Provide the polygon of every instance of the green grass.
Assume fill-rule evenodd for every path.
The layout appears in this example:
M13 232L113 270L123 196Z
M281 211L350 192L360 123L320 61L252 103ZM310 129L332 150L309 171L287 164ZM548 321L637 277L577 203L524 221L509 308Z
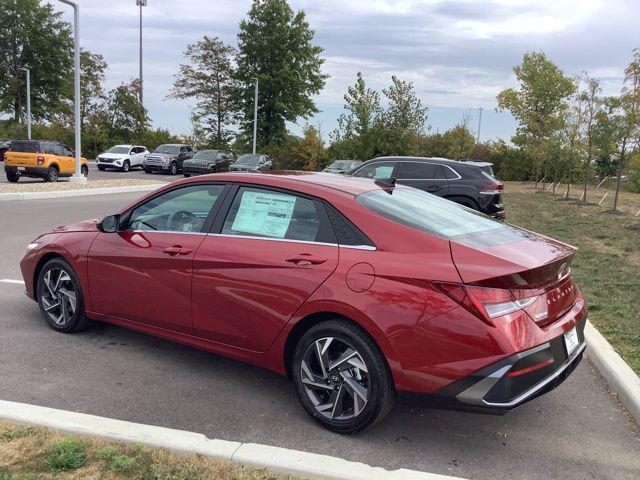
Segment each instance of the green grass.
M53 473L69 470L74 470L83 467L86 463L86 455L85 450L87 446L87 442L76 438L66 438L58 442L53 443L49 448L44 459L45 464L50 468Z
M579 251L572 266L573 277L584 294L589 310L589 319L600 331L634 370L640 373L640 227L640 219L629 213L622 215L604 214L605 208L594 206L581 206L558 200L558 196L535 192L531 186L512 182L507 184L504 198L509 222L560 240L578 247ZM627 211L635 211L635 207L640 201L640 195L625 193L625 202L634 206Z

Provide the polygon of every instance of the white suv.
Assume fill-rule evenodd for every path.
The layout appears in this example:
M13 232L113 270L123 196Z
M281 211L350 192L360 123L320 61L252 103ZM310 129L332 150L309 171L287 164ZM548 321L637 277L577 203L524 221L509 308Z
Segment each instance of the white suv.
M143 146L129 145L116 145L104 153L97 156L96 160L96 164L99 170L103 171L107 168L115 168L127 173L133 167L142 167L145 159L149 152L147 148Z

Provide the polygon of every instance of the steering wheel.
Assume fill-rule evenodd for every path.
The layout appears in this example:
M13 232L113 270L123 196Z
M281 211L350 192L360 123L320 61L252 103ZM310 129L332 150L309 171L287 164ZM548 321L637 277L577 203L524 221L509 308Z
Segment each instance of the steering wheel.
M167 226L169 230L176 231L182 231L182 226L193 221L197 218L193 213L188 211L180 210L170 214L167 220Z

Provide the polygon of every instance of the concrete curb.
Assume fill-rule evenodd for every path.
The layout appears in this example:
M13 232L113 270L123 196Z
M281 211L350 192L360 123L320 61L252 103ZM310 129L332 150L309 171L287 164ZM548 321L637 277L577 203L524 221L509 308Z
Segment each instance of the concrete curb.
M0 400L0 419L16 423L33 424L78 435L104 438L136 443L187 453L197 453L219 459L247 464L260 468L266 468L273 471L318 480L462 480L457 477L453 477L404 469L390 471L360 463L349 461L334 457L257 444L211 439L201 434L185 431L134 423L86 414L14 402Z
M43 199L60 198L81 196L136 192L146 192L155 190L166 184L162 183L155 184L139 185L112 187L90 188L83 189L69 190L46 191L40 192L12 192L0 193L0 201L30 200L37 199Z
M585 337L588 347L588 352L591 360L605 378L611 387L618 395L623 404L639 424L640 422L640 378L629 366L615 351L609 343L591 323L587 322L585 329Z

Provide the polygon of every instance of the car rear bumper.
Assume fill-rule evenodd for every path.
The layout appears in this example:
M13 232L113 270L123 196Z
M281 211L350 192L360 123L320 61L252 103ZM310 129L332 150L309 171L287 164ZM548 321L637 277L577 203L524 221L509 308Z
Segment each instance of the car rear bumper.
M582 359L586 346L584 335L586 316L575 326L579 344L569 355L563 334L545 343L508 357L447 386L425 400L433 407L501 414L504 413L554 389L570 376Z
M20 175L21 176L37 178L46 178L48 173L48 167L25 167L9 166L5 165L5 172L7 173Z

